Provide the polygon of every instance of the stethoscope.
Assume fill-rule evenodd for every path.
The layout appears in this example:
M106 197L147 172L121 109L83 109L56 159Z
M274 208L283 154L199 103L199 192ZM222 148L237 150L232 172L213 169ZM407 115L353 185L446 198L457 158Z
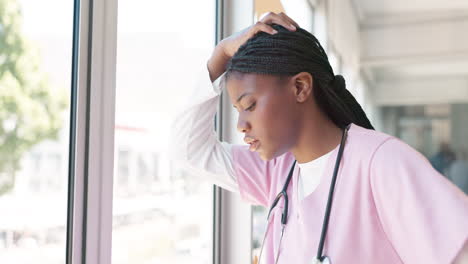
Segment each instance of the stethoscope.
M334 169L332 180L330 187L326 209L318 248L317 253L314 264L330 264L331 262L329 257L323 255L323 249L327 231L330 215L332 205L332 201L337 175L347 136L347 133L349 129L351 124L350 124L343 129L343 133L339 150L335 164ZM267 218L267 229L264 236L258 260L258 263L260 263L264 245L264 243L270 228L270 215L272 211L278 203L281 198L285 199L284 200L284 206L283 211L281 217L281 223L282 227L281 234L276 254L275 263L278 263L280 249L285 227L286 227L288 211L288 196L286 192L292 177L296 160L295 160L291 168L285 183L280 193L276 197L273 202L269 210Z

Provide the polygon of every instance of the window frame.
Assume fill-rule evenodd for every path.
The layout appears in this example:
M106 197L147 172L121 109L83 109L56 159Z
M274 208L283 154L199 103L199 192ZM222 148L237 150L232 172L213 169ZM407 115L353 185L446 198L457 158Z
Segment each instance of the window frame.
M111 264L112 251L112 226L114 159L114 144L116 83L117 31L118 0L74 0L74 24L72 80L72 97L76 103L71 109L69 181L66 264ZM223 189L213 186L213 249L212 254L213 264L224 263L221 259L224 244L221 240L222 203ZM224 22L224 0L215 0L216 4L216 44L223 38ZM219 138L223 135L220 122L223 118L217 118L216 125Z
M117 28L117 0L75 0L73 68L72 75L72 96L76 96L76 104L71 112L70 165L69 200L67 232L67 264L90 263L111 264L112 221L112 202L114 138L115 91Z
M221 200L219 202L221 206L218 215L221 219L218 221L219 227L219 258L217 264L227 264L248 263L252 263L252 209L250 205L242 201L238 195L225 190L219 189L220 196ZM254 18L254 0L248 1L224 0L222 10L222 38L228 37L232 34L252 25ZM217 122L219 140L223 141L227 141L233 144L243 144L242 136L237 131L237 113L232 106L227 93L224 91L221 95L220 105L217 111L221 117Z

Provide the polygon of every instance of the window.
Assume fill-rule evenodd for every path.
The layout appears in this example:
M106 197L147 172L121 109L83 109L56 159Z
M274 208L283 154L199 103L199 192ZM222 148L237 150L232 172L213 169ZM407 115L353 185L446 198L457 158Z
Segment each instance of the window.
M0 263L47 263L54 264L65 263L68 172L70 89L71 80L73 1L46 0L42 1L26 0L0 0L0 216Z
M114 178L118 184L114 184L113 209L112 263L118 264L137 263L210 263L212 256L212 234L213 202L212 185L187 177L165 157L165 149L171 146L168 140L169 127L182 96L191 92L202 69L199 69L200 61L206 63L214 47L215 29L215 1L210 0L196 1L139 1L119 0L116 90L115 166L117 169Z

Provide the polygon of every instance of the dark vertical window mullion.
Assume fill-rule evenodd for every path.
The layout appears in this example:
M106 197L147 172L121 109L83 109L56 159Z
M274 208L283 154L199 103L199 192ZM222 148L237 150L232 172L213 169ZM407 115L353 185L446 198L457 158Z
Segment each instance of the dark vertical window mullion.
M86 264L87 244L87 235L88 225L87 227L88 219L88 200L89 164L89 156L90 126L91 92L92 66L93 34L94 0L89 0L88 23L88 34L87 49L87 65L86 69L87 73L86 88L86 114L85 145L84 172L83 187L83 204L82 227L83 225L82 234L82 242L81 253L82 255L81 260L82 264Z
M220 187L213 185L213 252L212 257L213 255L212 264L221 264L221 213L222 191ZM222 40L224 32L223 33L224 25L224 0L214 0L216 8L215 25L215 46ZM218 108L218 112L215 116L215 129L217 133L219 139L223 139L222 130L222 101L221 99ZM222 99L222 93L221 96Z
M69 147L68 171L67 214L66 248L66 264L72 264L73 248L73 225L74 205L75 173L76 136L77 112L77 98L78 76L79 37L80 13L80 0L74 0L73 21L72 52L71 78L70 115Z

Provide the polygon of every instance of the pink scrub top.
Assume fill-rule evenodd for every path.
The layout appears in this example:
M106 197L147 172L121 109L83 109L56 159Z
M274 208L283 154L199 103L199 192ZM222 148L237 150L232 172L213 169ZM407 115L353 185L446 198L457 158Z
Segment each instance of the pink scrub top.
M452 263L468 238L468 197L434 169L424 156L402 141L389 135L352 124L350 128L338 174L327 236L324 247L324 254L329 257L332 264L373 263L407 263L444 264ZM329 157L318 187L301 201L297 194L298 174L300 169L296 164L291 182L288 188L289 204L288 220L280 250L279 263L313 263L317 251L333 169L339 147L337 146ZM294 161L294 156L289 152L269 161L263 161L256 152L250 152L247 145L234 145L232 149L233 165L242 199L250 203L269 207L282 188L289 171ZM274 262L281 232L281 214L283 207L283 199L272 212L270 228L262 258L269 264Z

